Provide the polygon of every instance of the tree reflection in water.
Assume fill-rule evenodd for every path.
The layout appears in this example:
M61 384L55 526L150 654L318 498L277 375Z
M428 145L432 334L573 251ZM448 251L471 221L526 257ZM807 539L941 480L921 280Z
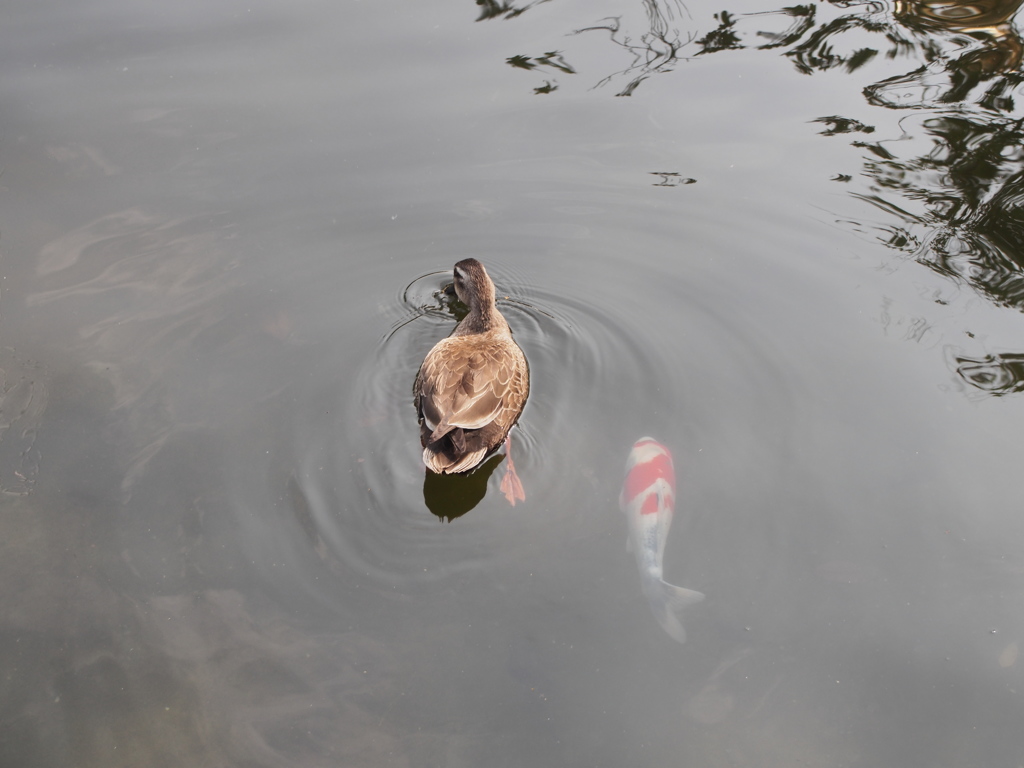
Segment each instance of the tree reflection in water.
M953 361L957 373L968 383L980 390L995 396L999 396L1024 391L1024 354L1012 354L988 355L980 359L975 359L959 355L953 355Z
M550 1L548 0L538 0L518 5L512 2L506 2L499 0L475 0L480 9L480 14L477 19L478 21L499 18L511 19L521 15L534 6Z
M692 36L683 41L675 21L688 13L680 0L642 0L647 28L636 40L625 29L622 16L606 18L600 24L576 30L575 34L594 31L607 31L611 41L631 54L632 62L625 69L607 76L597 83L597 87L603 86L620 77L624 77L628 80L615 96L630 96L641 83L653 74L671 72L683 47L694 40Z
M976 291L994 304L1024 311L1024 117L1013 99L1024 78L1020 71L1024 45L1013 18L1024 0L898 0L894 2L838 0L746 14L719 11L704 28L678 0L642 0L644 19L638 25L619 15L573 33L603 31L632 57L629 67L601 78L595 88L619 81L616 96L630 96L650 76L671 71L680 60L739 50L776 50L805 75L834 69L854 73L876 59L907 60L914 68L863 88L868 104L914 115L900 121L899 134L869 143L860 138L851 145L863 149L863 176L869 180L868 190L849 193L884 212L888 223L878 227L881 243ZM1022 355L1008 354L958 359L953 368L969 385L993 395L1024 391ZM825 124L822 135L871 134L876 128L835 114L811 120ZM555 60L550 52L542 57L513 57L508 63L520 67L524 61L576 73L560 52ZM677 26L684 17L691 28L682 34ZM551 93L557 86L549 83L537 93ZM850 182L853 177L837 174L835 181Z

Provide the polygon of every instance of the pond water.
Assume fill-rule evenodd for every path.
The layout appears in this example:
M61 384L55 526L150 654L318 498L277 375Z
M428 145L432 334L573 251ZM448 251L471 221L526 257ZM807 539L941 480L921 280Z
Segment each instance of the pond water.
M1019 766L1023 763L1024 519L1018 480L1024 396L1024 84L1017 1L749 3L739 8L671 0L218 3L36 0L9 4L0 38L0 766L880 766ZM489 267L503 311L531 365L532 394L512 441L527 500L511 508L497 489L503 458L440 488L426 481L410 393L422 355L454 327L456 307L443 292L454 262L472 255ZM708 596L686 611L686 645L664 633L645 601L618 500L628 450L644 434L672 450L678 481L676 517L665 547L665 579Z

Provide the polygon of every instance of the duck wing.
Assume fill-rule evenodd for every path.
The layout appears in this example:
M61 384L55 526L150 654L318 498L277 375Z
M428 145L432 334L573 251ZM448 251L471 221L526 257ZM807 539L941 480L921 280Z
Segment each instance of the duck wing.
M495 420L506 407L511 385L517 368L515 357L502 346L467 345L457 337L443 340L434 347L424 361L419 378L419 401L421 412L432 431L430 442L436 441L454 429L481 429Z

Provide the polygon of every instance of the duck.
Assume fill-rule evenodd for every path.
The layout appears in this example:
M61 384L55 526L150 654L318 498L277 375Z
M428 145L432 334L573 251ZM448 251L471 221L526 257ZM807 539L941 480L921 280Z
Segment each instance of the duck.
M469 473L505 443L508 462L501 489L513 506L516 500L525 500L525 495L511 459L509 433L524 409L530 390L529 368L525 355L513 338L509 325L496 306L494 284L482 263L475 258L466 258L454 265L454 290L459 299L470 309L448 337L437 342L423 360L414 384L414 403L419 420L423 462L429 471L439 474Z

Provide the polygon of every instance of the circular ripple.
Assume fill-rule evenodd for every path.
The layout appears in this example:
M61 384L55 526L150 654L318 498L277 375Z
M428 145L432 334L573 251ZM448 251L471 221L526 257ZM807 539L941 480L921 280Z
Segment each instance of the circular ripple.
M778 378L787 376L768 343L755 342L746 319L720 316L707 286L680 287L666 284L649 306L629 306L618 298L622 287L609 279L602 290L582 295L567 286L539 286L512 279L500 267L494 269L499 306L531 364L531 396L512 438L512 451L527 494L527 503L511 509L497 488L503 467L490 464L486 498L474 509L450 524L442 524L424 503L424 470L412 397L413 381L422 358L436 341L448 335L465 308L443 291L451 273L437 272L418 277L383 307L384 329L372 354L354 373L334 409L339 417L296 427L301 470L295 478L318 534L345 571L389 589L433 582L465 571L481 571L535 547L539 528L550 537L584 536L593 525L593 510L613 515L625 455L636 438L648 433L678 447L694 445L713 430L741 432L763 407L757 394L765 384L779 392ZM701 416L701 407L722 408L732 393L743 404L711 421Z

